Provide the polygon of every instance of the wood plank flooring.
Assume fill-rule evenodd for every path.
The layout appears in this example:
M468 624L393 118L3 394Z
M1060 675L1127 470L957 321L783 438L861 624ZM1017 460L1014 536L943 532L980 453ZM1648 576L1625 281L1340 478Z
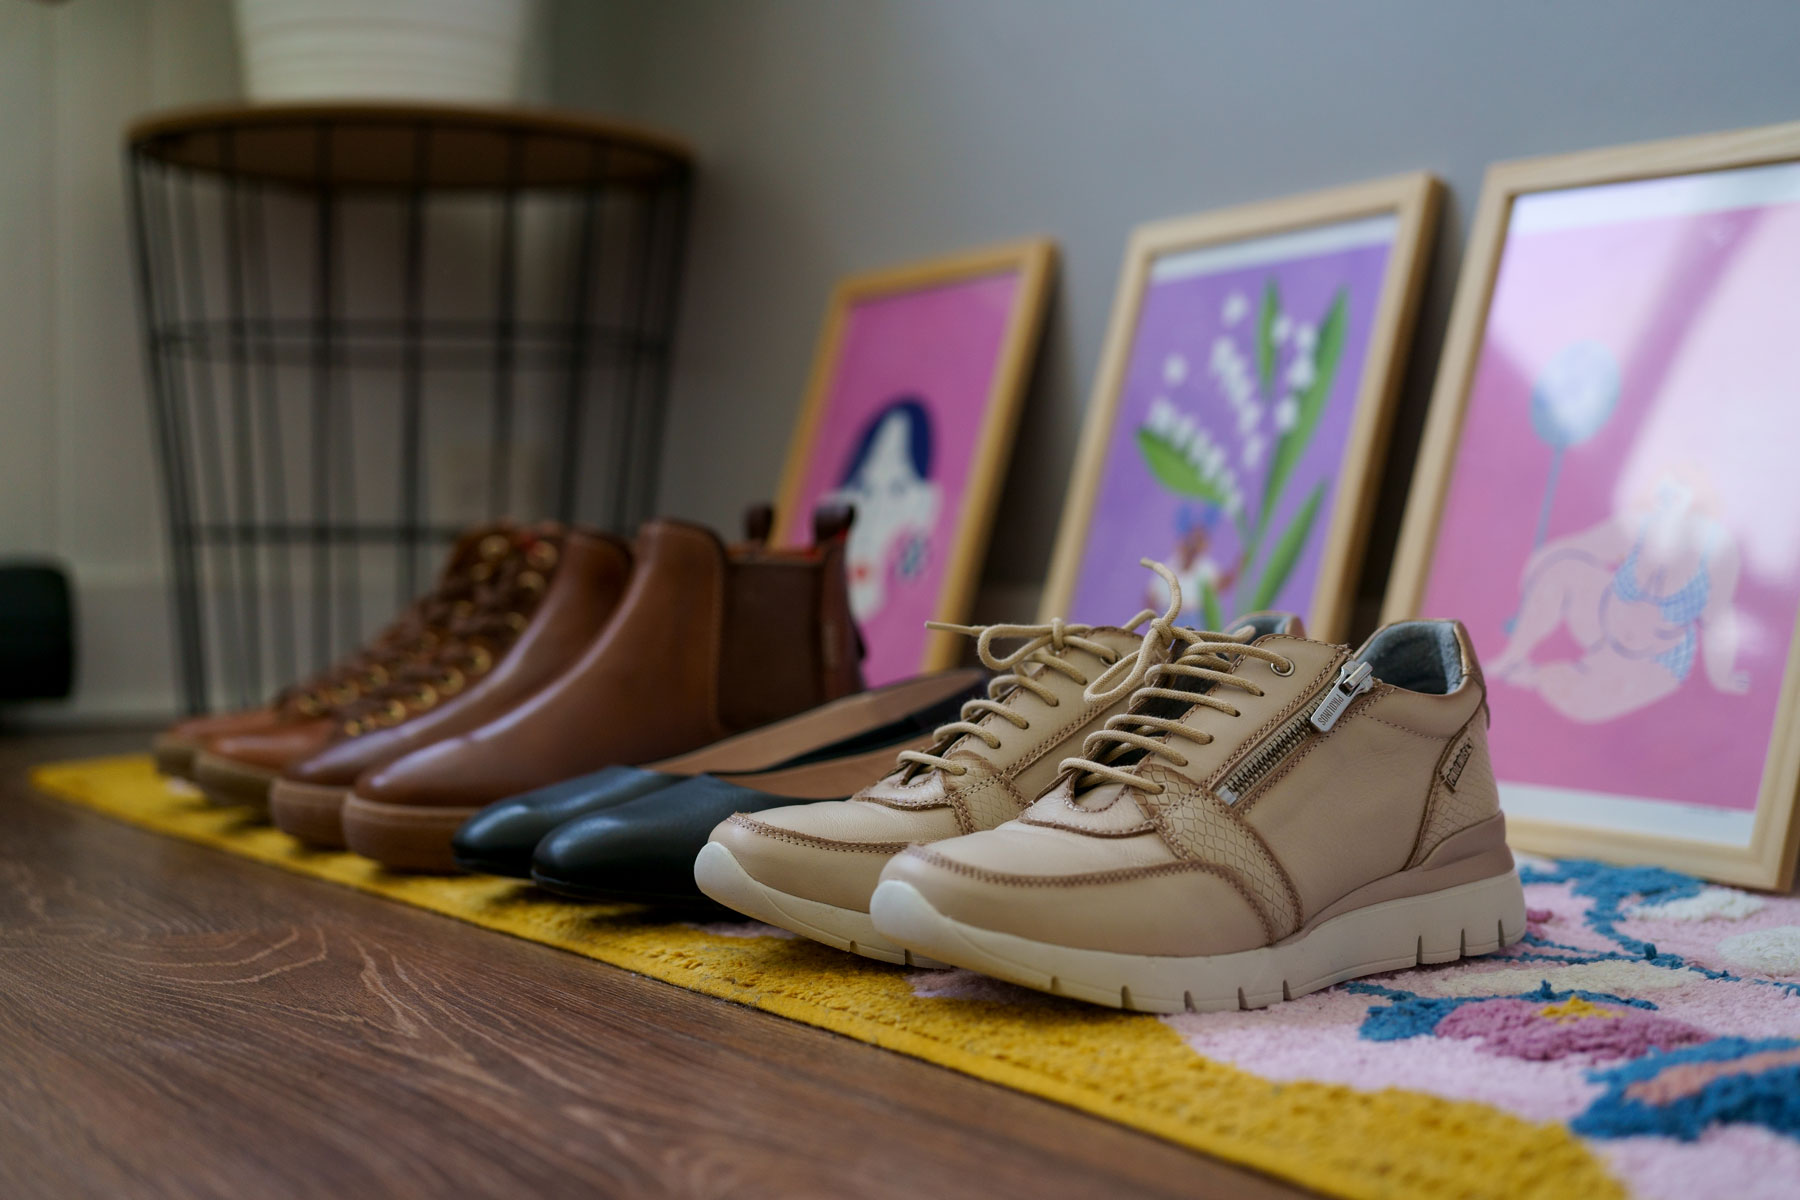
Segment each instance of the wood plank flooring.
M1302 1192L1106 1122L869 1046L572 956L121 825L34 794L23 779L30 762L141 747L143 733L0 738L0 1197L28 1197L577 1196L1181 1196L1292 1197Z

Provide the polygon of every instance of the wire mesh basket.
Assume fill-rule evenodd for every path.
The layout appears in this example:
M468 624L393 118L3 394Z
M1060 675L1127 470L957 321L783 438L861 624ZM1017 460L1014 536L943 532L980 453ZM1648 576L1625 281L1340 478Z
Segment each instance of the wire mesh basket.
M157 452L167 507L181 695L189 711L249 704L348 650L420 590L440 549L463 527L492 518L578 520L629 532L652 505L692 171L687 150L666 137L563 114L449 107L284 105L176 114L139 123L128 135L127 164Z

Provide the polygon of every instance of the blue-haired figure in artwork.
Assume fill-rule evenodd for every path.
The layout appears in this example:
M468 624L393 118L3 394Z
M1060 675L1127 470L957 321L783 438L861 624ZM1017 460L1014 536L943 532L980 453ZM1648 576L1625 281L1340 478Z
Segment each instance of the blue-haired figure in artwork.
M900 581L918 577L930 560L930 539L941 505L941 486L931 477L934 464L934 433L929 413L921 397L905 393L884 404L865 424L830 500L854 504L857 515L850 534L847 554L852 612L860 621L881 610L886 601L890 572Z

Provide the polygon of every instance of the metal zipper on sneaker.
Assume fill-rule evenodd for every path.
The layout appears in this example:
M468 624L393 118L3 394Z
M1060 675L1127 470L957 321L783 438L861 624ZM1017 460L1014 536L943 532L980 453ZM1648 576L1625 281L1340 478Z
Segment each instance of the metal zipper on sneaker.
M1368 663L1352 659L1341 667L1337 679L1320 691L1317 703L1296 713L1259 744L1227 777L1217 793L1227 805L1233 805L1316 732L1329 732L1352 702L1375 685L1372 668Z

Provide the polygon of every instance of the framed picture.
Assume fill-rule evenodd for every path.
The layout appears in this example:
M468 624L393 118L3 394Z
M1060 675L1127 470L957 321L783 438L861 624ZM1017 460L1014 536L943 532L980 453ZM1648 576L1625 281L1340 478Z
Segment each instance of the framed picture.
M1738 884L1785 888L1793 881L1800 760L1800 477L1792 449L1800 440L1792 344L1800 318L1800 128L1796 125L1496 165L1488 174L1461 280L1386 604L1389 619L1422 613L1463 619L1481 655L1490 692L1492 751L1513 844L1529 850L1663 865Z
M1314 633L1334 640L1345 635L1406 343L1410 334L1442 187L1431 175L1420 173L1143 226L1131 238L1045 593L1044 615L1089 622L1117 622L1145 605L1162 609L1161 586L1137 567L1143 556L1166 562L1181 580L1186 623L1218 629L1234 614L1272 608L1302 612Z
M810 540L810 512L822 501L850 501L857 509L847 553L852 608L867 647L863 673L871 686L956 664L963 648L953 636L925 630L926 620L964 621L972 603L1042 321L1056 254L1051 240L1033 239L845 279L834 291L778 493L777 542L798 545Z

